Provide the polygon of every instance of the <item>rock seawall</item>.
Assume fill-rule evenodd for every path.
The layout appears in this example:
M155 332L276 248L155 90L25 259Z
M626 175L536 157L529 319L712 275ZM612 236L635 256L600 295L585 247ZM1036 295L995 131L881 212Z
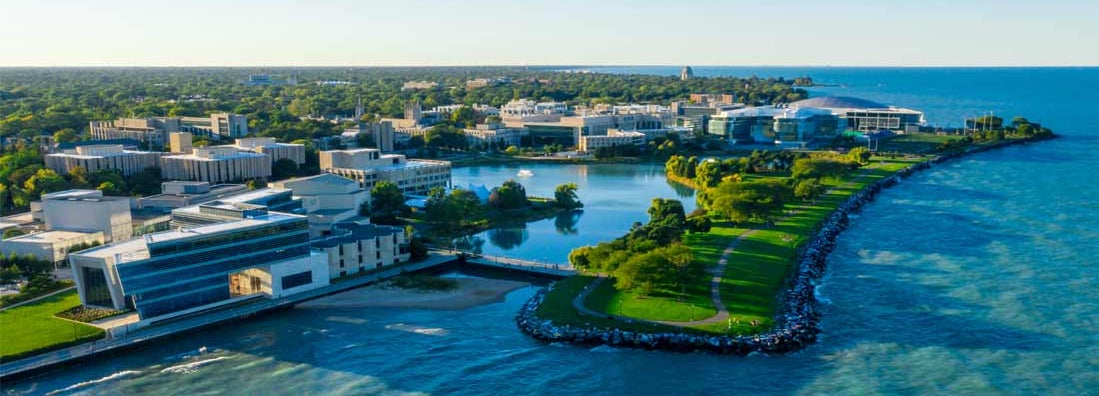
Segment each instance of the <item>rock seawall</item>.
M550 320L539 318L536 311L553 285L539 291L523 305L515 319L519 329L534 338L548 342L561 342L584 345L604 345L676 351L706 351L715 353L745 355L755 352L764 353L782 353L800 350L813 343L817 338L820 315L814 293L816 285L825 274L827 257L834 247L836 237L849 225L849 215L858 211L884 189L897 184L900 180L938 164L978 152L1055 137L1051 136L1008 141L995 145L974 147L960 152L947 154L909 166L884 179L874 182L850 197L824 219L815 233L799 250L797 271L790 281L790 286L783 296L783 307L771 331L754 336L704 335L675 332L654 333L626 331L614 328L558 326Z

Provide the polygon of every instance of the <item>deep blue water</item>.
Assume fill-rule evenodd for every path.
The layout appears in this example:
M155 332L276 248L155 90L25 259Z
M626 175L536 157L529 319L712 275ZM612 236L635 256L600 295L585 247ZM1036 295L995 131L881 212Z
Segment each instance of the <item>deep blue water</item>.
M510 321L518 308L535 290L534 286L511 293L504 302L458 311L380 309L292 310L213 329L19 383L2 385L7 393L43 393L75 386L71 391L88 394L583 394L1051 394L1074 395L1099 393L1099 204L1095 172L1099 169L1099 98L1099 69L697 68L697 74L810 76L821 82L844 84L847 88L815 88L813 93L834 92L927 111L929 121L941 123L988 111L1008 116L1019 114L1048 125L1065 138L976 155L926 171L887 191L865 209L839 241L819 295L824 304L823 337L814 347L791 355L738 357L544 345L521 335ZM629 183L662 184L662 179L631 174L613 183L592 183L585 188L590 197L626 195ZM678 68L638 68L640 72L674 74ZM205 357L192 356L203 345L215 351ZM621 214L629 223L644 214ZM512 169L483 170L505 176ZM520 248L539 243L532 235ZM527 185L537 193L545 187Z

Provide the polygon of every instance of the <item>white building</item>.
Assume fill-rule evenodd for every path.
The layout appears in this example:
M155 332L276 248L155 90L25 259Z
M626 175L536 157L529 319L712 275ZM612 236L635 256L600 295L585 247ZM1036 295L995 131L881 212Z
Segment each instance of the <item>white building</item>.
M90 136L95 140L118 139L133 139L148 143L155 147L164 147L168 140L169 134L173 132L188 132L196 135L217 138L233 138L248 135L248 126L247 117L243 115L224 113L218 113L205 117L160 117L138 118L122 118L112 121L90 121L89 126Z
M536 102L529 99L512 100L500 108L500 117L505 121L532 122L553 122L559 120L563 116L568 114L568 108L566 104L562 102Z
M89 145L85 146L79 146L72 150L60 153L48 154L44 156L44 162L46 167L62 175L67 174L75 167L80 166L90 173L100 170L115 170L127 177L142 171L147 168L159 166L159 159L163 153L155 152L125 150L122 145Z
M331 228L333 224L353 219L359 216L359 211L362 206L370 202L370 192L360 186L359 182L343 177L328 173L321 175L292 179L273 183L274 187L291 190L294 197L300 199L303 211L308 217L312 237L326 236L331 235Z
M213 183L222 183L255 179L265 179L271 176L271 167L272 163L268 155L250 152L243 152L234 146L213 146L194 148L192 154L168 155L161 157L161 165L162 177L167 180L202 181Z
M446 161L418 160L408 160L404 155L382 154L378 149L356 149L354 150L333 150L320 152L320 166L323 171L358 181L363 188L370 190L379 180L388 180L398 185L405 194L425 194L434 187L449 187L451 176L451 164Z
M334 225L331 236L312 242L312 247L327 256L328 271L333 278L350 275L363 271L399 264L410 260L410 249L403 229L396 227L375 225L362 222L342 222Z
M265 137L259 137L255 138L243 138L235 140L235 147L242 151L248 151L267 155L273 163L281 159L288 159L293 161L300 166L305 163L305 146L301 144L294 144L280 143L276 142L275 138Z
M464 129L464 133L469 144L488 144L497 143L500 147L517 146L521 146L523 138L529 134L527 128L514 128L506 127L498 123L492 123L488 124L479 124L474 128L470 128Z
M212 185L208 182L186 181L170 181L162 183L162 193L138 199L138 209L147 209L165 212L175 209L198 204L247 192L247 186L240 184L226 184Z
M578 151L591 153L603 147L625 146L629 145L638 146L644 145L646 141L646 134L634 131L622 131L615 129L609 129L606 135L597 135L579 136Z
M104 196L101 190L67 190L43 195L42 199L43 221L47 230L59 230L89 233L101 232L106 242L129 239L132 234L132 221L129 198L123 197Z
M99 231L91 232L85 232L53 230L14 237L0 241L0 252L6 256L14 253L20 256L31 254L41 260L57 263L63 263L67 257L67 253L77 246L83 245L100 244L106 242L103 233Z

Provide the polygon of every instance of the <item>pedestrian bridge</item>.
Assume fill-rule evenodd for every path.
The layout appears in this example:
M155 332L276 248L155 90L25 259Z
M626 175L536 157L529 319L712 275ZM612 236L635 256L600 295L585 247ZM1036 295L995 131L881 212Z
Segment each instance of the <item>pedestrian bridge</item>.
M562 277L566 277L574 275L578 272L570 265L512 258L508 257L486 255L477 253L458 250L442 250L441 252L452 254L457 258L466 263L524 272Z

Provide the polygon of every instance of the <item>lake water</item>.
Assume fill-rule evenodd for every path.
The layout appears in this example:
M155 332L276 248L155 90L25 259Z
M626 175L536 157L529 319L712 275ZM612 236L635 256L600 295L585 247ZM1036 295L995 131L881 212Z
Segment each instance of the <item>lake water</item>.
M453 182L455 186L482 185L490 189L510 179L518 181L525 187L528 195L552 198L556 186L570 182L577 183L577 194L585 206L582 210L527 224L490 230L473 236L466 243L485 254L564 264L571 249L580 246L594 244L616 238L626 233L634 222L646 222L648 218L646 212L653 198L679 199L688 213L696 208L693 190L666 180L662 164L596 164L592 165L558 164L524 164L516 165L461 167L453 169ZM525 177L516 176L521 169L533 171L533 176Z
M65 393L186 395L207 394L545 394L549 395L810 394L1097 394L1099 387L1099 216L1097 172L1099 165L1098 69L974 69L698 68L696 74L809 75L822 82L845 84L847 88L819 89L926 110L930 121L949 121L991 110L1004 115L1024 114L1064 135L1063 139L980 154L926 171L883 193L877 201L867 206L839 240L820 294L823 304L822 337L816 345L792 355L739 357L545 345L525 337L511 322L516 310L539 286L514 291L504 302L458 311L379 309L289 310L185 336L3 387L5 392L39 394L69 388ZM643 220L649 194L678 196L659 175L659 169L598 172L590 165L582 178L578 166L560 170L575 173L588 210L576 224L576 236L561 236L552 225L529 225L527 240L507 252L549 250L539 241L617 235L632 222ZM456 178L482 176L485 184L498 184L518 169L486 167L456 171ZM547 195L551 189L551 170L531 167L536 176L526 182L531 195ZM617 216L595 216L595 207L615 208L616 197L632 202L635 195L646 202ZM673 75L677 68L635 70ZM193 356L202 345L212 350L206 357ZM539 252L546 260L567 253Z

